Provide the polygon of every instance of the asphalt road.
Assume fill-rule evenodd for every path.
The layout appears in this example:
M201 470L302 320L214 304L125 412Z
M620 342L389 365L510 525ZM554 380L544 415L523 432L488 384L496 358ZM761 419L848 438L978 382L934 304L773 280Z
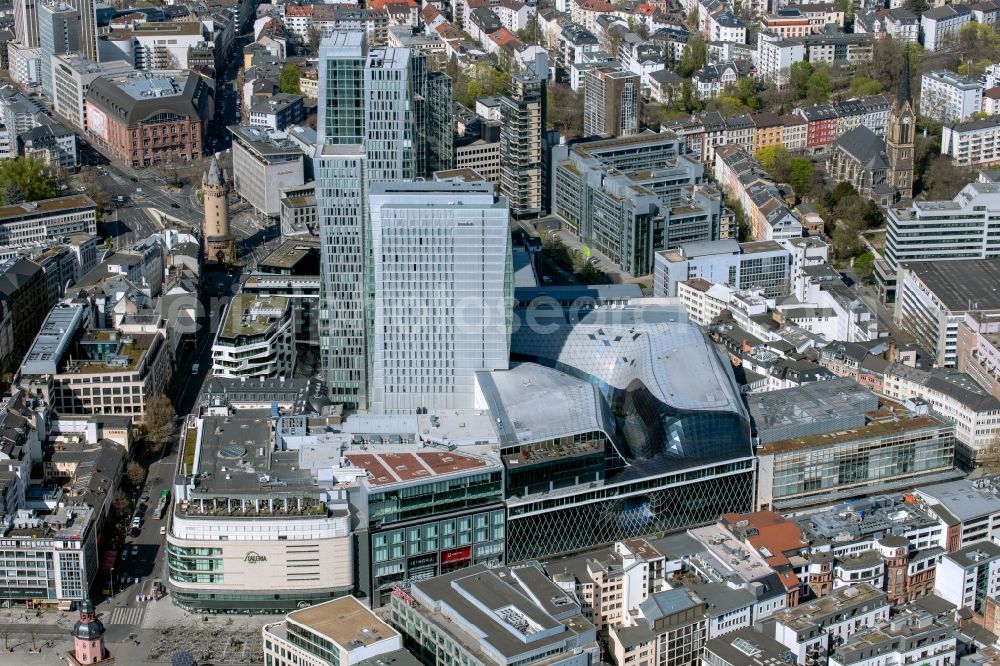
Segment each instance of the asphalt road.
M108 640L114 642L125 641L136 635L143 620L146 603L137 600L138 595L151 594L153 582L165 579L165 538L159 530L168 526L169 508L162 519L154 519L154 510L161 491L172 487L180 448L179 429L158 460L150 467L142 494L151 497L147 516L138 535L126 541L127 557L116 561L114 596L98 606L107 627ZM105 218L106 231L114 237L116 247L124 247L161 229L143 209L152 208L195 228L200 228L204 213L193 182L179 190L167 188L164 180L151 171L130 169L110 162L92 146L86 145L82 147L84 161L115 204L113 212ZM211 370L211 345L221 323L221 315L238 287L242 270L237 268L232 271L204 269L201 276L201 325L193 345L175 371L170 392L178 415L183 417L197 410L203 385ZM209 144L216 151L228 148L226 125L238 121L239 110L232 83L238 71L239 58L233 58L225 76L224 107L210 133ZM272 237L262 230L236 227L241 252L247 255L249 267L257 264ZM240 54L243 45L240 41L233 50ZM199 366L197 373L191 373L195 363ZM138 552L132 556L133 545Z
M179 430L165 448L159 460L150 467L142 494L150 496L148 511L139 534L126 540L128 554L123 562L120 552L113 574L115 580L114 595L97 607L107 625L109 641L125 640L137 631L143 619L146 602L137 600L137 595L151 594L153 581L165 579L165 537L160 534L160 528L168 526L169 508L162 519L155 519L155 506L161 491L172 488L180 449ZM201 328L194 344L194 350L177 369L171 387L177 413L182 416L196 411L203 384L210 374L211 362L211 345L221 323L221 314L237 289L240 274L238 269L231 273L227 271L206 271L202 276L202 305L205 316L200 319L207 325ZM190 372L196 362L200 366L197 374ZM133 546L137 547L137 554L132 554Z

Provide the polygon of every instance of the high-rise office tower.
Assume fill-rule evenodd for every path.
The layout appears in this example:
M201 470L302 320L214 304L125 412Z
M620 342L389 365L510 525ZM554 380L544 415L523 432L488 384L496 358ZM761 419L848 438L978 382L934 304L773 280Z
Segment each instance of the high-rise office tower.
M410 50L405 48L381 48L369 50L365 68L365 148L368 182L412 179L418 175L418 142L417 119L414 115L416 105L411 76L412 59ZM423 59L419 58L419 66L423 66Z
M41 53L40 75L43 94L50 100L54 99L53 89L52 56L79 51L81 31L79 13L74 6L60 0L44 0L37 5L38 18L39 42Z
M317 205L322 239L323 285L321 293L321 355L327 373L331 399L348 405L366 409L370 392L370 337L366 331L373 325L371 240L366 207L367 193L370 183L413 179L427 174L427 126L431 117L439 122L444 113L431 104L429 90L436 91L443 83L430 84L424 57L404 48L368 48L364 30L335 30L321 43L319 59L319 145L316 156ZM353 180L345 175L353 168Z
M378 412L409 413L422 409L473 408L476 371L506 369L509 362L512 280L508 205L505 200L494 195L491 183L439 182L388 182L372 184L368 199L373 254L374 318L372 349L372 409Z
M322 364L326 371L329 397L332 401L359 408L366 408L368 404L369 359L367 330L368 326L366 271L368 260L367 226L365 216L365 158L362 144L325 143L318 146L314 157L317 209L321 241L320 343Z
M454 169L454 118L453 85L452 79L444 72L430 72L427 76L427 113L425 122L427 159L426 176L430 176L436 171Z
M66 0L76 8L79 14L80 26L80 51L86 58L95 62L99 61L98 34L96 13L97 9L97 0Z
M13 0L15 42L29 48L39 47L39 38L36 0Z
M319 144L314 159L317 207L321 241L321 276L320 337L321 361L326 372L329 397L335 402L362 409L368 407L369 375L368 330L369 314L366 297L370 292L366 278L369 246L365 201L368 175L365 156L368 116L366 88L368 53L365 32L360 30L336 30L321 42L319 61L318 122Z
M512 75L509 94L501 98L500 112L501 116L500 148L501 152L501 172L500 191L509 201L511 216L516 219L537 217L542 211L543 193L543 153L542 134L545 128L546 87L544 82L528 71Z
M320 143L349 144L362 144L365 135L364 76L367 51L364 31L337 30L321 42L319 58L319 89L317 129Z
M588 70L584 75L584 136L599 135L626 136L638 133L640 85L640 77L635 73L624 70L618 66L605 66Z

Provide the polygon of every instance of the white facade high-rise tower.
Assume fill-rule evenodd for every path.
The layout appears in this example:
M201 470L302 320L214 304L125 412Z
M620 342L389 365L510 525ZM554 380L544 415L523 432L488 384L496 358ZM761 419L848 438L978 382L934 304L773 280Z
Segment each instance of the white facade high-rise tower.
M509 361L512 284L508 203L494 195L490 183L443 182L439 183L392 182L372 184L368 198L372 241L374 298L372 410L390 413L411 413L419 409L457 409L474 407L475 371L506 369Z

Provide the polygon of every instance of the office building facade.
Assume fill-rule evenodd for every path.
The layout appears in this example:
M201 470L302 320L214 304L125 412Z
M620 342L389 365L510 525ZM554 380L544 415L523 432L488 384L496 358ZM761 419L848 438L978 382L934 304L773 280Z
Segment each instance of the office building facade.
M625 136L637 133L639 128L640 78L638 74L616 67L607 66L589 69L583 76L584 110L584 136L598 135Z
M86 104L86 98L91 84L100 77L125 75L135 70L131 64L123 60L99 63L92 61L78 53L68 53L64 55L54 55L51 59L53 87L52 101L56 114L61 118L66 120L78 131L87 132Z
M958 363L958 330L967 313L1000 311L1000 301L995 292L995 286L1000 280L1000 258L961 260L942 262L909 262L900 264L897 274L897 295L894 311L894 320L913 334L917 342L930 354L932 363L939 367L956 367Z
M96 234L96 203L83 193L75 195L0 207L0 247L13 247L44 243L75 234Z
M374 305L372 406L378 412L411 412L418 409L472 408L475 371L506 369L509 357L509 311L513 300L507 201L495 197L490 183L374 183L368 197L373 260Z
M212 347L213 375L219 377L254 379L276 377L289 378L293 375L295 360L295 346L291 300L282 296L263 297L248 295L238 295L230 302Z
M81 29L79 15L73 5L58 1L44 1L38 4L39 45L41 50L40 67L40 75L43 94L51 101L54 97L53 88L52 56L64 54L79 50Z
M333 401L362 408L368 405L368 349L365 275L369 242L365 214L366 206L364 182L366 162L363 147L358 144L320 144L315 156L317 214L320 220L321 256L320 344L322 362L327 376L329 397Z
M321 222L323 287L320 323L324 366L327 370L333 400L365 408L371 396L371 342L369 333L374 312L365 305L372 296L371 234L368 228L367 193L371 183L411 180L424 174L429 165L448 158L450 151L441 138L446 124L450 130L450 81L428 74L424 56L404 48L369 48L363 30L335 30L320 44L319 123L320 144L315 160L317 212Z
M285 620L265 625L262 630L265 665L270 666L352 666L368 659L372 660L402 648L401 635L386 624L354 597L343 597L307 608L299 609L287 614Z
M655 253L689 242L719 239L728 212L722 204L721 192L704 182L704 166L688 154L684 141L673 134L645 134L585 143L575 146L557 146L552 149L553 212L590 247L596 249L634 276L652 272Z
M251 416L207 416L198 423L192 475L174 487L174 506L166 541L167 582L174 604L201 613L232 612L244 613L286 611L349 594L353 586L354 551L352 546L351 521L346 501L303 466L298 451L275 451L272 422Z
M887 417L846 431L830 432L763 444L758 450L758 503L777 510L788 510L866 494L877 487L881 491L904 490L933 475L953 470L955 450L954 427L931 415L905 415L900 418Z
M271 218L279 218L281 210L279 198L281 189L303 185L305 181L305 156L299 147L289 139L285 132L268 130L262 127L251 127L231 126L229 130L233 136L233 180L236 193L247 202L261 215Z
M13 11L15 40L21 47L30 48L36 48L39 44L39 36L37 6L37 0L14 0L13 5Z
M681 244L673 251L658 252L655 256L653 292L655 296L676 297L679 283L695 278L700 278L712 283L725 285L737 290L762 289L767 296L774 297L788 295L791 285L792 256L782 245L774 241L762 241L738 243L730 238L713 242Z
M876 289L884 300L889 301L895 298L898 266L902 263L916 261L932 261L1000 257L1000 222L996 219L1000 206L1000 183L973 182L964 187L952 200L930 201L915 201L904 207L890 207L887 212L887 230L884 254L875 261Z

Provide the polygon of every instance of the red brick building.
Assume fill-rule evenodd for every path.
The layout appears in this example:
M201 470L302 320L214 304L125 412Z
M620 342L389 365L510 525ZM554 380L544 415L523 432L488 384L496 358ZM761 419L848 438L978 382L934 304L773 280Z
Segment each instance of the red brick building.
M804 118L807 122L807 134L806 149L811 152L816 152L829 146L838 136L838 114L834 107L828 104L796 109L794 113Z
M137 71L123 76L98 78L92 83L87 95L88 138L107 151L113 160L133 168L141 168L162 163L191 161L203 153L207 122L211 114L211 90L202 76L190 71L151 72Z

